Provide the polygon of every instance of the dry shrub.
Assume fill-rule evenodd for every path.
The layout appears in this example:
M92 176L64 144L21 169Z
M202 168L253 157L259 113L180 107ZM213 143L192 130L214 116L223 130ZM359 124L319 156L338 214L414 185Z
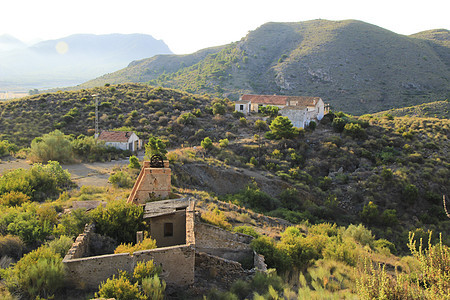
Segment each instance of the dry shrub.
M133 243L129 243L129 244L125 243L121 244L116 248L114 252L115 254L122 253L128 253L132 254L137 251L147 250L156 248L156 241L150 238L145 238L143 241L133 245Z

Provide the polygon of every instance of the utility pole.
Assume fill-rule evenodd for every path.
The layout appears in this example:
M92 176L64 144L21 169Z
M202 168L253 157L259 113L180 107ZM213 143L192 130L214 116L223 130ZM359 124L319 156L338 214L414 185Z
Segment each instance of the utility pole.
M98 100L99 94L95 94L91 96L93 96L95 100L95 133L94 137L97 138L98 138L99 134L98 121Z

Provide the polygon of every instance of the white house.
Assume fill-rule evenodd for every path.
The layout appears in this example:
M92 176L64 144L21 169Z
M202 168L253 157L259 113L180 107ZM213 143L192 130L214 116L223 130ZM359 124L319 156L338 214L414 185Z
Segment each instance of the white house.
M280 108L280 114L289 118L295 127L303 128L309 124L313 120L320 121L329 110L329 105L326 105L320 97L291 96L275 95L255 95L247 94L241 96L240 100L235 102L236 111L240 111L247 114L251 112L258 112L260 106L275 106Z
M129 150L134 152L140 150L142 147L142 142L139 138L134 132L128 131L102 131L98 138L100 140L105 141L105 144L112 147L123 150Z

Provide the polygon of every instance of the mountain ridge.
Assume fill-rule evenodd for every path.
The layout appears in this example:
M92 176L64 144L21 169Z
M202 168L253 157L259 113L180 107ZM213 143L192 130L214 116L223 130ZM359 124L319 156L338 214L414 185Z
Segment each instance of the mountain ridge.
M195 93L212 93L235 100L242 94L249 93L321 96L336 109L356 114L370 113L395 107L409 106L431 101L444 100L449 96L448 86L450 78L450 48L445 45L450 38L450 33L445 30L433 30L410 36L401 35L371 24L355 20L336 21L320 20L283 23L270 22L262 25L237 42L215 48L209 48L211 52L194 64L184 62L188 60L194 62L193 56L203 52L180 56L161 56L134 62L126 68L87 82L77 88L84 88L109 83L113 84L127 82L145 82ZM434 42L432 32L441 39L440 43ZM165 64L168 60L176 61L178 65Z

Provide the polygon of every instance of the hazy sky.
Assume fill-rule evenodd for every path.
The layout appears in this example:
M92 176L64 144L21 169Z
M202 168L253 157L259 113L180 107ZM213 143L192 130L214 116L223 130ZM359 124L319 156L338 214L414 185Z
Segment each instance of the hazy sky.
M400 34L410 34L429 29L450 28L450 1L446 0L375 0L275 0L271 1L261 0L227 0L223 1L207 0L69 0L0 0L0 35L9 34L27 42L39 39L54 39L77 33L105 34L110 33L144 33L163 40L174 53L181 54L190 53L203 48L226 44L240 39L252 30L269 21L282 22L295 22L316 19L342 20L347 19L356 19L377 25Z

